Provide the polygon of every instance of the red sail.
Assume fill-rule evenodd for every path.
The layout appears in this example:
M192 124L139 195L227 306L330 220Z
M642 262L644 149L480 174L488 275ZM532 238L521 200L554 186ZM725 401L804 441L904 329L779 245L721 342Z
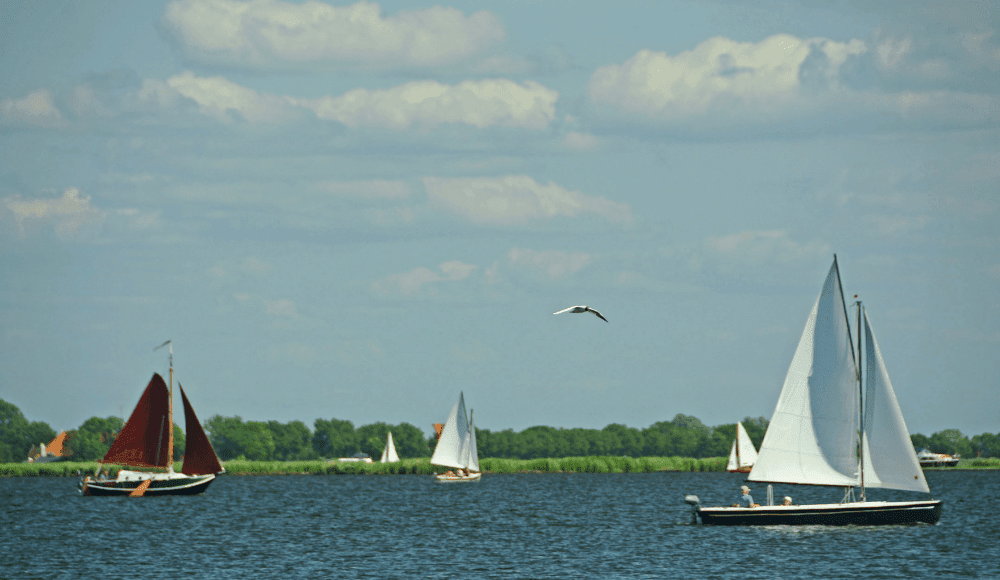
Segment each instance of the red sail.
M152 378L131 415L105 456L102 462L137 467L166 467L168 463L168 446L170 436L168 392L167 386L161 376L155 373Z
M209 474L218 473L224 471L207 436L204 431L182 388L178 385L182 398L184 409L186 426L185 430L186 446L182 469L182 473L189 475Z

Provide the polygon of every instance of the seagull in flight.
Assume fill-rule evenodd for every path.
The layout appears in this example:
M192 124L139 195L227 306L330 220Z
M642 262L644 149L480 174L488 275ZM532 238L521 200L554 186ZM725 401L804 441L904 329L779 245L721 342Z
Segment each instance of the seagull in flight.
M587 306L579 306L574 306L552 313L555 314L559 314L567 312L576 313L580 313L589 312L595 315L602 320L609 322L600 312Z

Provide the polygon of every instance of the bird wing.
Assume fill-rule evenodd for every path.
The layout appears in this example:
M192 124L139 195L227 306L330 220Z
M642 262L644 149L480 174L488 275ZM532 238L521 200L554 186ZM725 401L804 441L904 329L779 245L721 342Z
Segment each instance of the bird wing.
M609 322L602 314L595 310L591 308L588 308L588 311L592 312L594 314L599 318L605 321L605 322Z
M554 314L558 314L567 312L572 310L577 307L576 306L572 306L568 308L566 308L557 312L552 313Z

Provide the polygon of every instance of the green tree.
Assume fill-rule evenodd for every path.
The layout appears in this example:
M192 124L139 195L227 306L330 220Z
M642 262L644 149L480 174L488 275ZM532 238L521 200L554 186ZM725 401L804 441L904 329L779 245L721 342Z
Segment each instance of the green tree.
M945 453L951 455L960 455L968 457L973 455L973 444L957 429L946 429L932 435L930 439L930 450L936 453Z
M275 450L275 443L272 435L266 423L250 421L244 422L240 416L228 417L213 415L205 424L205 429L212 444L219 458L225 461L242 457L249 460L268 460L272 458Z
M102 418L94 416L88 419L76 429L68 432L64 448L66 454L71 455L75 461L95 461L103 459L120 431L125 424L120 417L112 416Z
M917 451L927 448L929 449L931 445L931 441L930 438L924 435L918 433L916 434L911 434L910 438L914 448Z
M27 460L28 454L33 446L51 441L56 435L55 431L44 422L29 422L16 405L0 399L0 462L22 462Z
M312 434L307 426L302 421L294 421L284 424L277 421L269 421L267 425L274 439L275 446L274 459L289 461L294 460L303 460L312 459L319 456L312 450Z
M996 434L984 433L973 437L971 441L976 452L977 456L986 457L1000 457L1000 433Z
M314 423L314 433L312 439L312 447L319 456L327 458L345 457L358 451L358 446L355 436L354 424L350 421L334 419L329 420L317 419Z
M395 447L400 458L407 458L430 457L433 447L429 445L422 431L414 425L405 422L391 427ZM480 448L479 437L481 432L477 427L477 448Z

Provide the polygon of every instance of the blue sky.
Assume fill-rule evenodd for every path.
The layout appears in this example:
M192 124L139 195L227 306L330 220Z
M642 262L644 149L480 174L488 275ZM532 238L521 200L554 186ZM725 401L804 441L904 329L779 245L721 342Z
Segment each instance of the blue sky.
M129 414L152 371L166 372L166 354L152 348L172 338L177 375L202 419L217 413L252 420L412 423L429 433L463 390L480 428L646 426L684 412L712 425L772 414L794 347L836 252L847 294L864 300L910 431L997 432L1000 262L1000 8L997 3L739 2L455 2L447 4L178 0L166 2L4 2L0 12L0 397L59 430L74 428L89 417ZM589 304L609 318L551 313L575 304Z

